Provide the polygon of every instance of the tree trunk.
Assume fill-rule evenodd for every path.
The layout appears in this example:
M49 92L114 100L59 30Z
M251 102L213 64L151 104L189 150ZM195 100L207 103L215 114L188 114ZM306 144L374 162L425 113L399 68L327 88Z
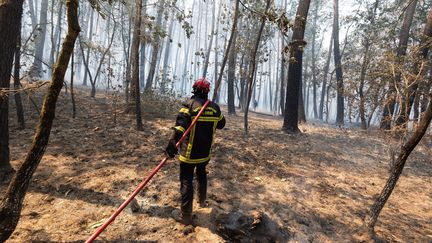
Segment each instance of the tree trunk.
M365 112L366 114L365 107L365 100L363 90L367 71L369 66L370 59L371 33L371 29L375 23L375 19L376 11L378 7L380 0L376 0L372 10L367 18L370 20L369 26L367 28L363 42L363 47L364 51L362 64L361 67L359 87L358 94L359 92L359 114L361 122L361 128L365 130L368 128Z
M7 240L14 231L19 220L24 198L33 174L40 162L46 149L49 139L51 129L55 115L56 102L63 85L65 75L68 65L69 60L73 52L74 44L80 30L78 20L77 10L78 4L78 0L67 0L68 33L63 43L63 47L54 69L53 75L53 79L44 100L41 114L34 138L30 149L24 161L14 176L0 205L0 238L0 242ZM9 19L15 21L19 21L21 14L20 10L22 1L10 1L16 3L16 5L2 5L0 8L0 17L8 15ZM13 33L17 33L15 27L20 25L9 25L15 28ZM9 10L6 14L2 11ZM0 39L4 36L0 34ZM1 28L2 31L6 28Z
M146 59L146 55L145 57L146 51L146 44L147 44L143 38L141 36L140 40L141 39L140 43L141 47L140 49L139 76L140 90L144 90L145 84L145 70L146 62L145 64ZM143 4L143 7L141 13L141 20L144 18L146 18L147 6L147 0L144 0L142 6ZM142 29L143 33L145 31L144 28L146 27L143 27Z
M91 44L93 35L94 15L94 11L93 8L90 8L91 15L90 16L90 23L88 36L88 40ZM85 58L84 56L84 52L83 55L82 54L84 65L86 70L89 70L90 56L90 48L87 48L87 52ZM82 85L85 86L87 86L87 75L90 73L86 72L85 71ZM80 44L81 46L81 42L80 40ZM85 61L86 60L88 61Z
M33 0L29 0L28 2L30 15L31 20L32 30L35 30L37 27L37 18L35 13L35 9L34 5Z
M225 52L224 57L222 62L217 80L215 84L214 92L213 95L212 100L216 100L218 93L219 87L221 83L224 70L225 66L227 62L229 51L230 51L237 27L238 18L239 14L239 0L236 0L236 3L234 13L233 22L229 40Z
M144 89L145 85L145 76L146 58L145 41L141 41L140 54L140 66L139 70L140 82L139 80L140 85L140 89Z
M219 48L219 34L218 36L219 30L219 19L216 24L216 29L214 38L215 38L214 58L214 75L213 80L217 80L216 79L218 75L218 66ZM219 18L222 12L219 6Z
M280 111L283 116L285 112L285 92L286 94L285 87L285 75L286 65L284 57L282 56L281 64L280 81ZM284 45L284 41L282 41L282 46ZM283 50L283 47L282 48Z
M322 85L320 101L319 112L319 119L323 121L324 105L325 101L324 101L327 88L327 79L330 65L332 53L333 45L333 32L332 32L328 54L325 66L324 65L323 76L323 81Z
M137 131L142 131L143 127L141 113L140 95L139 80L139 54L140 38L141 20L142 0L136 0L135 5L135 12L134 23L132 43L131 49L132 71L132 83L135 85L132 85L134 94L135 102L135 108L137 127Z
M212 27L210 37L210 43L207 49L207 52L205 58L204 64L202 77L204 77L205 78L207 74L207 71L209 63L210 55L212 47L213 39L218 37L215 35L215 31L216 7L216 1L213 1L213 6L212 23ZM220 8L219 11L220 13Z
M336 75L337 87L337 107L336 114L337 112L336 121L336 125L344 125L344 92L343 75L342 68L340 51L339 44L339 0L334 0L334 12L333 27L334 55L334 59Z
M174 18L172 17L170 21L167 39L166 38L165 45L165 49L163 65L162 72L164 73L162 74L161 89L162 93L166 93L167 85L166 87L168 80L167 82L168 70L168 64L170 57L171 45L173 32L174 22Z
M129 104L129 91L131 71L129 59L130 54L129 56L131 41L130 42L131 30L131 18L128 14L124 12L124 7L125 6L121 5L121 12L122 16L126 16L128 25L127 31L127 35L124 34L125 27L124 25L126 21L122 21L121 24L121 32L123 47L123 54L125 62L124 84L125 88L125 96L126 104Z
M54 62L55 62L55 54L58 50L57 48L57 44L60 40L60 30L62 15L63 7L63 2L59 0L58 5L58 9L57 24L54 30L54 25L53 12L51 15L51 33L51 46L49 63L50 67L50 71L52 71ZM52 10L54 13L54 2L56 1L52 1Z
M21 53L21 31L22 30L18 31L18 37L16 42L17 44L15 52L14 74L14 90L19 90L21 85L20 82L20 71L21 63L20 59ZM14 95L16 107L19 129L24 129L25 127L24 113L23 108L21 96L19 92L20 91L16 91Z
M72 104L72 118L75 118L76 116L76 108L74 92L74 53L72 53L71 60L71 66L70 83L71 100Z
M304 35L310 3L310 0L300 0L298 7L294 24L293 34L291 42L290 55L287 84L286 97L284 120L282 129L286 132L291 133L299 133L298 122L299 95L301 91L302 73L302 65L303 49L306 44L304 40Z
M157 39L153 39L153 43L150 66L145 87L145 91L150 91L152 87L155 74L156 70L157 63L160 46L159 42L159 38L155 38ZM157 13L156 24L157 26L161 26L163 14L163 7L165 3L165 0L159 2L158 10ZM132 86L130 90L134 90Z
M39 77L43 76L43 69L42 65L43 63L44 49L46 33L47 26L48 0L42 0L41 5L41 9L39 22L39 26L40 30L37 39L35 51L35 55L33 64L31 68L31 72L33 77Z
M184 59L183 64L184 62L184 66L182 74L182 78L181 91L182 93L186 93L186 87L188 76L188 72L187 74L188 69L187 68L190 62L189 60L189 56L190 48L191 44L189 43L192 41L188 41L187 46L185 52ZM186 41L186 38L185 39Z
M281 64L280 81L280 91L279 95L280 95L279 105L280 113L281 113L283 117L285 113L285 106L286 96L285 98L286 91L285 87L286 83L286 76L287 62L285 59L285 54L286 56L285 50L289 50L285 48L285 39L283 33L280 38L281 40L280 46L281 50L281 59L280 66ZM284 1L284 12L287 12L287 9L288 1Z
M409 3L405 11L402 27L399 34L399 42L397 50L397 56L396 65L402 65L403 59L406 53L410 30L416 6L418 0L413 0L408 2ZM383 113L380 124L380 130L391 130L392 117L395 110L396 95L396 89L395 85L398 86L401 80L401 73L397 72L395 75L394 86L392 82L389 83L389 89L387 95L387 100L383 110Z
M306 118L307 110L305 107L307 108L308 104L307 103L308 98L307 97L307 82L309 75L308 71L309 61L309 57L310 56L306 55L304 65L302 65L304 69L302 77L302 82L300 83L300 87L298 111L298 116L299 124L303 124L306 123Z
M231 48L229 52L228 69L228 94L227 92L228 98L228 113L231 114L236 114L235 107L234 84L236 77L235 78L236 59L237 56L236 47L237 32L234 33L233 42Z
M381 211L391 194L403 170L406 161L411 153L420 141L426 132L430 123L432 119L432 102L430 102L427 109L423 115L418 125L409 139L402 145L398 156L392 167L391 173L385 185L380 194L376 199L369 212L365 219L366 226L371 230L373 230L376 222ZM432 93L429 93L430 98L432 95Z
M249 107L251 99L253 87L253 82L256 71L256 64L257 54L262 34L262 33L264 29L266 20L266 16L262 16L261 19L261 23L259 31L257 34L257 36L254 48L251 56L251 60L249 69L249 73L247 83L247 87L248 87L246 99L244 118L244 129L246 134L248 134L248 117ZM267 12L270 7L272 0L267 0L266 8L265 9L264 13L268 13ZM238 9L238 6L236 6L236 9ZM236 18L234 22L237 22ZM237 5L238 3L239 0L237 0ZM231 43L231 39L230 37L230 41ZM227 45L230 46L230 44ZM220 75L222 74L221 72Z
M23 0L9 0L0 2L0 88L5 89L10 89L10 79L15 51L17 47L17 39L21 24L21 18L23 10ZM9 97L0 95L0 175L0 181L2 177L10 174L13 170L10 163L9 144L9 126L8 122L9 110Z
M247 71L248 61L245 61L245 57L244 53L241 60L240 71L240 97L239 102L243 111L245 111L245 103L246 83L246 75Z
M272 111L274 116L276 116L278 112L278 100L279 86L278 77L281 65L281 63L279 60L277 63L275 75L275 80L274 78L276 85L274 94L273 105L273 109ZM281 50L279 50L278 53L281 53ZM270 92L272 92L271 90Z
M268 90L269 106L271 112L273 109L273 100L272 83L272 68L271 63L273 63L269 60L268 62L269 66L268 65L269 70L268 77Z
M312 39L312 54L311 52L312 58L311 68L312 78L313 106L314 119L318 119L317 100L317 82L316 57L317 59L316 52L316 46L317 30L318 24L317 26L318 16L319 2L315 2L315 7L313 12L313 16Z

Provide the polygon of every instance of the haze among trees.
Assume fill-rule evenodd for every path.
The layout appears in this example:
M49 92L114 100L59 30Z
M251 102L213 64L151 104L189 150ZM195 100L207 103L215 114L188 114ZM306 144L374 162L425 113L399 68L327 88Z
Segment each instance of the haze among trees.
M45 184L39 178L43 171L49 171L46 181L57 173L77 169L67 166L81 160L80 172L58 177L59 185L50 185L64 199L84 200L105 208L91 217L106 218L132 187L144 178L155 161L162 157L162 148L181 102L189 96L194 80L204 77L213 84L209 97L220 104L227 117L227 127L216 141L214 151L214 186L231 172L235 182L226 188L244 188L245 194L262 201L256 208L261 210L259 214L244 214L248 223L240 224L241 212L250 211L246 201L231 199L230 191L210 196L212 212L199 213L195 233L156 233L159 228L116 238L113 232L111 240L133 240L140 235L149 240L174 239L192 234L195 240L216 240L212 234L226 241L241 240L320 240L317 232L324 234L327 240L404 241L431 241L430 224L432 205L431 121L432 115L432 2L424 0L385 1L381 0L267 0L263 1L243 0L143 0L107 1L1 0L0 5L0 192L0 241L64 240L83 240L81 236L73 237L71 231L61 237L46 233L42 239L31 230L26 235L18 225L49 213L36 206L44 203L28 205L29 195L48 193ZM324 218L315 218L301 202L291 211L289 199L280 197L277 192L289 189L304 196L320 193L319 203L329 196L352 199L359 211L351 218L343 218L326 226ZM426 205L419 217L400 212L409 203L400 199L398 204L387 202L398 192L398 185L409 176L425 184L416 186L418 191L426 191ZM166 187L155 182L157 186L141 193L141 208L149 207L139 217L158 217L167 220L176 199L162 200L158 187ZM353 181L363 179L359 173L381 179L372 192L356 185L333 191L329 187L345 177ZM99 220L76 222L71 220L70 230L79 230L85 235L99 225ZM390 237L393 227L389 224L389 213L404 225L403 239ZM321 173L333 173L333 163L346 169L332 184L319 178ZM100 143L115 155L109 165L93 166L109 159L97 160ZM135 167L136 179L110 176L130 164ZM297 165L287 163L296 157L310 173L297 178L294 172ZM119 191L101 190L90 183L88 178L96 178ZM332 227L347 228L351 221L356 223L356 232L345 231L339 236ZM54 165L40 165L53 154L49 147L65 149L55 154ZM163 178L171 175L176 178L177 168L173 163L161 173ZM368 158L368 149L374 143L379 153ZM319 183L318 187L302 188L304 180ZM338 205L326 217L337 218ZM233 160L247 165L227 168ZM257 171L267 174L269 183L265 186L261 175ZM78 179L84 171L94 171L84 179ZM75 180L76 185L63 192L61 186L70 185ZM178 188L174 186L167 195L176 195ZM380 224L380 213L384 209L388 211ZM112 199L100 198L100 193L108 193ZM275 199L260 196L271 192ZM364 164L358 155L372 161ZM128 145L137 153L126 153ZM47 221L52 231L56 222ZM57 145L59 133L63 133L61 143ZM46 202L56 208L56 200ZM293 219L296 223L284 221L283 217ZM375 230L378 224L387 230ZM358 138L354 144L349 143L353 137ZM430 158L424 164L419 158ZM234 229L227 227L235 220ZM330 145L328 152L320 148ZM111 173L101 170L110 167ZM166 208L159 208L163 200ZM105 134L96 139L96 133ZM250 186L261 183L259 188Z

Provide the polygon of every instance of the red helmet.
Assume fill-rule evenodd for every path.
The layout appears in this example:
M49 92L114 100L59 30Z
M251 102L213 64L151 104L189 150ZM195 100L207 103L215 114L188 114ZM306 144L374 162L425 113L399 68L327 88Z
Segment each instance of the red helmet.
M201 93L208 94L210 91L210 82L205 79L206 78L202 78L195 81L192 87L193 89L193 93Z

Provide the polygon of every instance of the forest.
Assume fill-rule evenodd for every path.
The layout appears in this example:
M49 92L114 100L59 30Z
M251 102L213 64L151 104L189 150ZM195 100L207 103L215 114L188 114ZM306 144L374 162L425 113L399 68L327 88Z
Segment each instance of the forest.
M427 0L125 0L0 0L0 242L378 242L432 242L432 77L432 2ZM189 156L198 126L210 120L205 115L211 107L220 107L225 126L213 125L209 163L205 165L207 195L204 203L194 201L191 225L185 224L175 216L184 208L182 153L172 160L167 147L175 137L176 152L188 143ZM186 103L196 98L196 86L199 80L208 80L210 88L207 102L195 110L184 108ZM190 115L188 126L179 128L178 123L182 113ZM180 129L182 136L171 135Z

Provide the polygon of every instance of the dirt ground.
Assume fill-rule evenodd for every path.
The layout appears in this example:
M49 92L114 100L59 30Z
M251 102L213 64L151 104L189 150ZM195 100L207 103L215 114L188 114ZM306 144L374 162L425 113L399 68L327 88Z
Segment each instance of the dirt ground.
M178 161L169 161L138 196L139 211L135 213L128 207L97 239L106 242L227 242L237 241L252 242L274 241L281 242L343 242L364 241L362 221L374 198L381 190L388 175L389 151L390 141L374 130L367 132L356 129L347 129L311 122L301 127L302 135L288 135L281 132L282 119L256 114L250 114L250 134L246 137L243 132L243 116L240 112L235 116L227 116L227 127L222 131L218 131L215 141L213 158L208 167L209 182L208 207L200 208L194 204L194 218L196 226L188 232L174 219L179 207ZM123 105L114 101L122 99L114 94L99 94L96 99L89 99L87 90L77 93L77 118L72 120L70 96L62 91L48 148L32 180L18 226L8 242L83 242L121 203L163 158L162 152L171 131L178 103L171 101L164 105L159 100L147 99L144 103L144 132L136 132L134 115L124 113ZM410 158L395 190L382 212L376 227L378 239L390 242L432 242L432 139L430 135L423 139ZM18 131L15 117L11 116L10 146L13 166L18 168L31 144L37 115L28 99L24 98L26 109L27 129ZM269 230L248 229L235 232L220 222L225 217L248 217L259 212L265 221ZM0 187L1 194L7 189L4 182ZM267 238L258 238L257 234L267 234ZM41 97L36 96L36 100L40 105ZM15 111L11 103L11 115Z

